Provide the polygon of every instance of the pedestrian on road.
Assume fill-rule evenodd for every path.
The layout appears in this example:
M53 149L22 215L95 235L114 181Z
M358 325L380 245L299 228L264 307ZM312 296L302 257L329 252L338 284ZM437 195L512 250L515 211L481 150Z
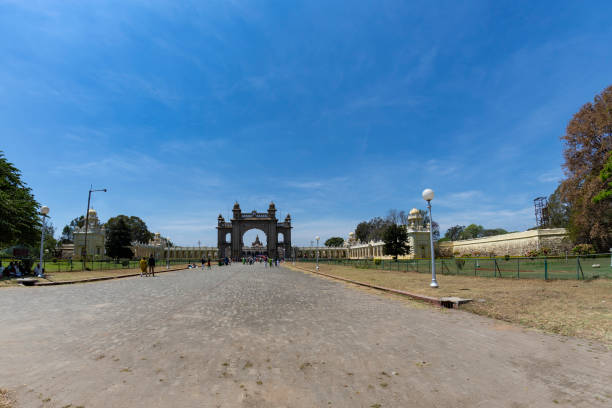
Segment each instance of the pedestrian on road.
M206 261L203 256L201 260L202 270L203 270L205 266L206 262Z
M207 263L207 268L210 269L211 269L211 262L210 258L208 258Z
M147 261L143 256L139 262L141 272L140 275L141 277L146 276L147 272Z
M155 259L153 255L154 254L151 254L148 260L149 273L154 277Z

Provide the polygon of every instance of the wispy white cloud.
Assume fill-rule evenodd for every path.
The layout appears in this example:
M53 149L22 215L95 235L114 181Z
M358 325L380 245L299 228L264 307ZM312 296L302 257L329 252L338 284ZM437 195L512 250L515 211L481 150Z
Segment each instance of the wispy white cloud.
M225 148L228 146L229 142L228 138L212 138L210 139L197 139L193 140L185 139L174 139L163 142L160 146L160 150L163 152L169 152L178 153L198 151L207 152Z
M543 174L538 175L537 180L542 183L559 182L563 177L563 175L561 169L556 169L558 170L554 170L542 173Z
M286 180L283 184L287 187L291 188L309 190L330 188L334 188L340 184L346 183L348 181L348 177L332 177L334 178L315 180Z

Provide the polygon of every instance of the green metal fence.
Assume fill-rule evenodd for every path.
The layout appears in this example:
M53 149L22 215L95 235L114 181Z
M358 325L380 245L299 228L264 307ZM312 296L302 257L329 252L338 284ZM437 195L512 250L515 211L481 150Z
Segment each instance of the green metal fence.
M104 270L133 269L139 267L139 260L131 260L101 260L87 261L86 266L88 270L99 271ZM43 260L43 266L46 273L77 271L86 270L82 261L74 261L63 259L52 260ZM30 263L32 270L38 264L39 260L32 258L21 259L9 257L0 257L1 266L5 268L12 262ZM170 266L187 264L192 263L200 263L201 259L170 259L169 264ZM167 265L166 259L156 259L156 267L163 267Z
M525 257L466 258L436 259L436 273L448 275L459 275L484 277L549 279L575 279L612 278L612 253L582 256L544 257L529 258ZM361 268L405 272L431 273L431 259L400 260L396 261L380 259L319 259L320 264L345 265ZM316 259L295 259L299 262L316 262Z

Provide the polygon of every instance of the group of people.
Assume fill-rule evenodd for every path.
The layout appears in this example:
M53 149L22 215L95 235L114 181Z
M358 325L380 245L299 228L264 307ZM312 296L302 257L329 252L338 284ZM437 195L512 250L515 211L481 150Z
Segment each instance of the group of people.
M36 276L40 277L44 277L44 268L41 267L39 262L32 272L31 267L29 262L17 261L12 261L4 268L0 260L0 278L11 278L15 277L19 278L23 276L29 275L33 272Z
M153 255L151 253L150 258L146 259L143 256L139 262L141 273L140 275L141 277L150 275L154 277L155 269L155 259Z
M263 256L258 256L256 257L244 257L241 259L243 265L252 265L256 263L263 263L265 267L268 267L268 265L271 267L275 266L278 267L282 261L278 258L270 258Z
M27 269L21 261L17 261L15 262L10 262L8 266L5 269L0 262L0 277L20 277L23 275L28 273Z

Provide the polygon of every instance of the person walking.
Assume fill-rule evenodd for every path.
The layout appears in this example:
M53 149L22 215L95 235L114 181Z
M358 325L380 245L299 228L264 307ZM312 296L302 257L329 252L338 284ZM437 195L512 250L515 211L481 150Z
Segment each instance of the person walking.
M154 278L155 259L153 255L154 254L151 254L148 260L148 264L149 272Z
M201 260L202 270L204 270L206 262L206 260L204 258L203 256Z
M211 269L211 262L210 258L208 258L207 263L207 268L210 269Z
M141 271L140 275L141 277L146 276L147 272L147 260L143 257L141 257L141 259L139 262L140 269Z

